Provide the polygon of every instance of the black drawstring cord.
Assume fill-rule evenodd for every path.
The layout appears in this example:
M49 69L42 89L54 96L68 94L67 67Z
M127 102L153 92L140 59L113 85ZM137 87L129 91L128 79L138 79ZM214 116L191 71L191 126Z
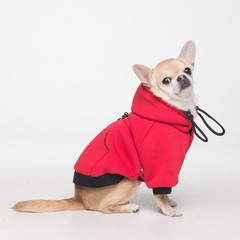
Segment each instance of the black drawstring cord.
M216 135L221 136L225 134L225 130L221 124L205 111L200 108L197 105L196 107L196 111L198 115L202 120L206 126L210 131ZM193 130L195 134L198 138L204 142L208 142L208 138L206 135L199 126L195 123L194 118L194 117L190 111L189 109L186 113L188 113L187 114L186 118L190 120L191 121ZM201 112L207 116L209 118L215 122L222 130L222 132L216 132L207 122L200 112ZM125 112L123 116L122 114L122 117L117 119L118 120L120 120L126 117L128 117L128 112Z
M122 114L122 117L117 119L118 120L120 120L126 117L128 117L128 112L125 112L123 116Z
M201 140L205 142L208 142L208 139L206 135L205 134L195 122L193 119L195 117L191 114L190 109L187 113L187 114L186 118L190 120L191 121L193 130L196 136ZM196 130L196 129L200 132L202 136L200 136Z
M211 116L205 111L201 109L197 106L196 107L197 113L200 117L209 130L216 135L221 136L225 134L225 130L221 124L215 119ZM221 133L215 131L215 130L211 128L209 124L208 124L204 118L199 112L202 112L203 113L217 124L222 130L222 132L219 132Z
M196 110L198 115L202 120L206 126L210 131L216 135L221 136L225 134L225 130L222 125L205 111L201 109L197 106L196 105ZM188 112L187 110L187 114L186 118L190 120L192 123L193 130L196 136L201 140L205 142L208 142L208 139L206 135L195 122L193 119L194 117L189 110ZM217 132L207 123L205 119L200 112L201 112L207 116L209 118L215 122L222 130L222 132ZM200 136L196 130L196 129L200 132L202 136Z

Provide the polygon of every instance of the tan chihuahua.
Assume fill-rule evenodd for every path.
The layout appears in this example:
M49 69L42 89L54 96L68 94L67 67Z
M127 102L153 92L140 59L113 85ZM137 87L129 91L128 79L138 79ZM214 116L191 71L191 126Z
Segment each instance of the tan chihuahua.
M170 59L161 62L153 69L137 64L133 66L133 70L144 86L147 86L155 96L159 97L169 104L180 110L186 111L190 109L191 112L194 116L196 103L195 96L193 89L193 80L192 73L194 66L196 52L196 48L193 41L188 41L183 47L178 58ZM139 206L135 204L129 204L128 202L134 195L137 191L139 184L138 179L132 179L124 177L119 183L103 187L92 188L75 185L75 195L73 198L60 200L32 200L19 202L13 206L13 209L17 211L28 212L45 212L71 210L87 210L100 211L104 213L127 213L136 212L139 210ZM164 215L178 217L183 215L175 209L176 203L172 200L169 199L167 194L156 194L155 198L158 205Z

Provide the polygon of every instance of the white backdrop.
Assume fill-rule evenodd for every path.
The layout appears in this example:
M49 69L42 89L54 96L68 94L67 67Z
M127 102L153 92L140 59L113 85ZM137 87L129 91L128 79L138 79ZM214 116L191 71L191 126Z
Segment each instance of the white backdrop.
M60 238L79 239L72 236L81 229L91 239L98 234L102 234L101 228L88 232L89 226L93 226L91 217L95 216L103 224L108 223L118 232L117 221L122 224L130 219L138 222L139 226L127 225L126 237L136 236L135 227L139 230L139 237L146 236L145 225L149 224L148 231L158 237L158 226L164 225L162 232L165 239L195 239L202 234L210 234L212 240L218 233L218 239L238 239L239 233L238 225L240 196L237 190L240 183L240 169L238 153L240 130L239 85L240 25L240 2L236 0L214 0L210 1L182 0L165 1L161 0L123 0L119 1L103 0L77 1L71 0L44 0L40 1L22 0L1 0L0 5L0 185L1 190L0 201L0 239L31 239L35 236L41 236L33 239L49 239L43 234L50 234L50 239ZM155 207L153 212L140 212L140 217L130 216L126 219L122 216L108 218L101 215L82 214L56 215L27 216L9 212L8 208L17 201L34 198L60 198L72 196L72 183L73 165L83 149L95 135L110 123L114 121L126 111L130 111L133 95L140 82L131 70L132 65L138 63L153 67L159 62L167 58L177 57L183 44L190 39L195 41L197 48L197 55L194 74L196 92L200 106L219 120L226 129L226 135L222 137L214 136L206 130L210 142L206 144L195 138L181 173L181 185L174 190L185 216L183 222L173 222L161 217ZM140 205L149 205L148 196L146 201L140 199ZM85 225L82 229L77 225L78 221ZM28 231L23 232L24 226L31 226ZM191 228L191 232L187 231L194 221L195 227ZM72 230L70 222L76 222ZM226 228L225 219L230 224ZM48 226L55 231L47 231ZM111 232L106 233L112 239ZM228 211L233 206L235 211Z
M136 63L141 63L153 68L158 62L164 59L177 56L183 44L189 39L193 39L197 46L197 55L195 73L195 88L199 101L199 105L210 112L226 127L227 135L220 141L229 144L239 136L239 63L240 47L239 20L239 1L110 1L13 1L9 0L0 2L0 81L1 137L35 140L42 139L75 141L88 140L92 137L107 124L115 120L125 111L129 111L133 94L139 83L132 71L131 66ZM217 137L210 137L211 141L219 141Z

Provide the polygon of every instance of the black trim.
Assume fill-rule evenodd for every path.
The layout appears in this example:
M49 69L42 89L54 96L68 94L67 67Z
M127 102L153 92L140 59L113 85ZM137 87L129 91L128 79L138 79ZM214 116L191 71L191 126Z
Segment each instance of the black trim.
M159 188L155 188L151 189L153 190L153 192L154 195L161 194L170 194L172 192L172 188L170 187L157 187Z
M103 187L119 183L123 178L123 176L118 174L106 174L96 177L89 176L79 173L75 171L73 181L74 184L86 187L93 188Z

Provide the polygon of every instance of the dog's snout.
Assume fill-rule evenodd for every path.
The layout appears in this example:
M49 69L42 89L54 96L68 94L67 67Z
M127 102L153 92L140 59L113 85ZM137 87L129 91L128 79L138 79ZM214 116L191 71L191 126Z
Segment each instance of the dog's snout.
M180 82L186 79L187 78L183 73L182 75L178 76L177 81Z
M184 89L190 86L191 84L189 79L183 74L181 76L180 74L177 78L177 82L179 83L181 89Z

